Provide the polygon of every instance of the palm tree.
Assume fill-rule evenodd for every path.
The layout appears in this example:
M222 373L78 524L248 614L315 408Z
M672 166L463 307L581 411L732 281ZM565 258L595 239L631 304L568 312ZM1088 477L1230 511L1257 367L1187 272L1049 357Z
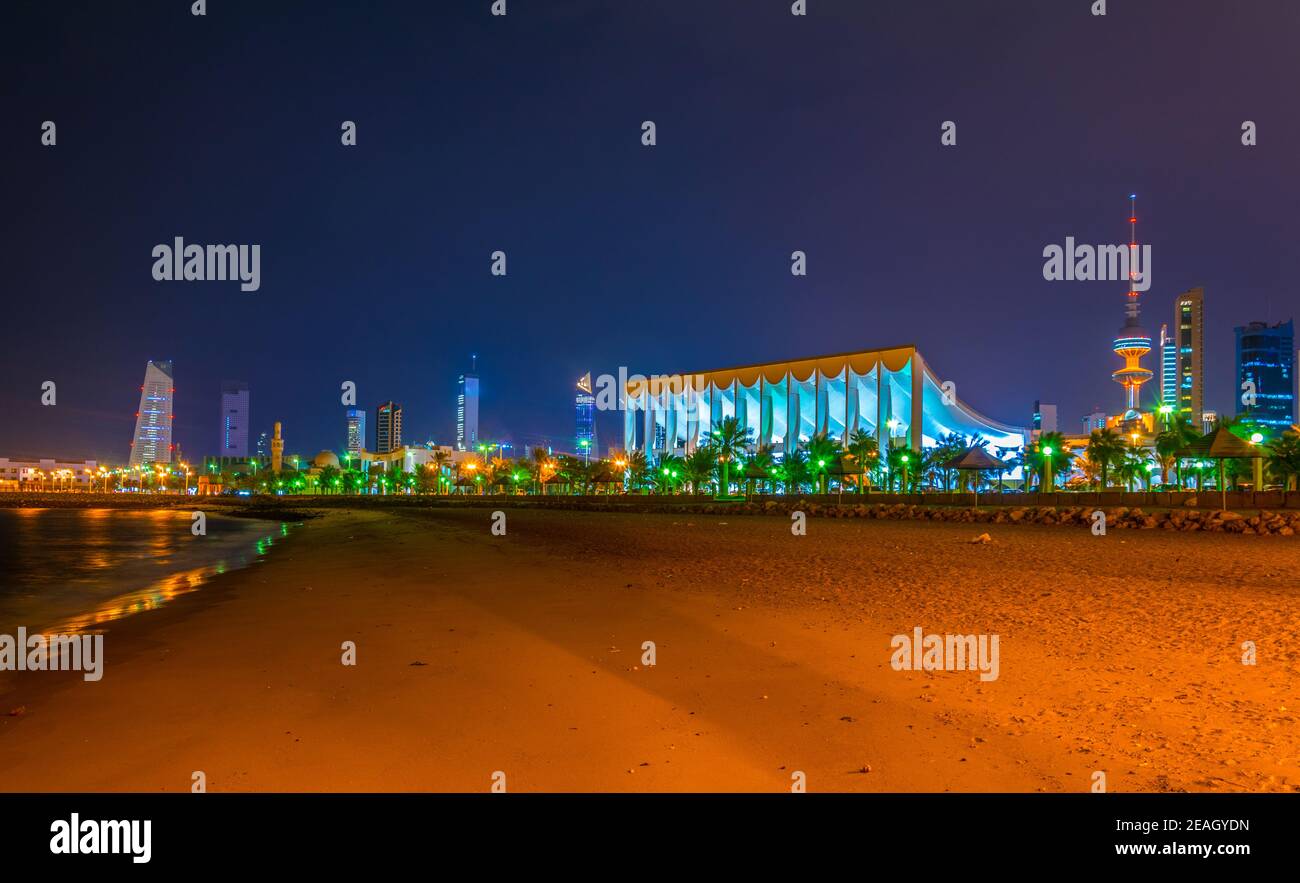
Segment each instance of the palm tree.
M644 451L640 450L635 450L625 456L624 473L628 483L629 490L640 490L645 484L650 472L649 462Z
M968 446L967 440L958 433L949 433L938 440L937 444L923 452L921 473L928 475L937 472L941 478L943 490L947 491L951 490L951 474L953 470L948 467L948 463L955 457L965 451ZM975 443L979 443L983 440L977 439Z
M666 454L659 459L657 477L669 494L673 492L678 478L685 476L685 463L683 459L674 455Z
M784 454L776 474L783 484L783 492L788 494L792 489L797 493L810 481L810 472L807 454L801 447Z
M775 470L775 462L771 444L760 444L750 456L748 465L756 471L761 471L764 475L763 483L767 485L772 482ZM750 477L747 481L749 494L752 495L754 490L755 478Z
M438 449L433 452L430 465L434 468L435 493L440 493L445 472L452 455L449 451Z
M887 458L887 464L889 471L888 483L889 489L893 491L894 477L898 475L899 493L908 493L908 487L914 485L917 479L917 467L922 464L918 463L912 450L907 447L895 447L890 449Z
M1087 458L1094 466L1100 476L1101 490L1108 488L1108 473L1110 468L1122 463L1126 445L1124 440L1112 427L1102 428L1091 431L1086 451Z
M826 470L837 459L841 449L836 440L824 431L816 434L806 441L803 447L807 457L807 463L810 470L816 478L821 493L827 493L827 479Z
M1033 469L1039 473L1040 491L1046 478L1046 467L1050 461L1052 476L1062 475L1069 467L1075 455L1066 447L1063 435L1058 432L1048 432L1040 435L1039 439L1026 451L1025 458ZM1050 457L1044 453L1048 448L1052 449Z
M710 447L721 466L721 480L719 495L725 497L730 493L729 470L731 460L746 453L753 442L753 432L751 428L741 426L737 418L735 416L723 418L716 427L702 437L705 446Z
M1156 452L1160 460L1161 467L1167 477L1171 467L1175 474L1175 482L1180 489L1183 487L1182 462L1177 453L1199 438L1200 434L1185 415L1180 414L1167 422L1167 428L1157 435L1155 441Z
M857 466L863 470L858 480L858 493L862 492L864 483L869 483L870 470L874 467L874 462L878 457L878 443L875 436L859 428L850 437L847 450L854 460Z
M1134 481L1144 481L1149 487L1150 477L1150 472L1147 467L1155 464L1141 445L1123 446L1117 468L1120 478L1126 483L1127 489L1131 494L1134 490Z
M1288 491L1296 489L1297 479L1300 474L1300 432L1290 428L1267 445L1267 465L1270 472Z
M326 493L329 493L331 488L335 487L335 482L339 476L339 469L332 465L327 465L321 469L318 478L319 483L318 487L325 489Z
M713 477L718 465L718 456L709 444L704 444L699 446L683 460L683 470L685 478L690 482L693 494L700 494L701 487L706 485Z

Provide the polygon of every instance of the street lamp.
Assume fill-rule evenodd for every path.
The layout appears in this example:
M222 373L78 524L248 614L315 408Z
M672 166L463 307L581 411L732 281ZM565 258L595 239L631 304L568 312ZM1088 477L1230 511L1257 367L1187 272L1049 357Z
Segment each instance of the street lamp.
M1049 493L1053 491L1053 480L1052 461L1053 449L1050 445L1043 448L1044 460L1045 483Z
M1263 460L1261 456L1257 456L1253 458L1254 472L1254 488L1256 492L1263 491ZM1251 436L1250 440L1253 445L1258 446L1263 442L1264 438L1263 434L1259 432L1255 432Z

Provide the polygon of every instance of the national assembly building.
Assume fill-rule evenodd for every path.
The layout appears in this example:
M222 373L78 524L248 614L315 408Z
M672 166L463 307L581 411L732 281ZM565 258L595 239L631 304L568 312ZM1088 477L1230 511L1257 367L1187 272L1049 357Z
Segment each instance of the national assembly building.
M875 436L881 451L904 446L918 451L951 434L986 441L991 452L999 448L1006 456L1028 443L1029 429L1003 424L980 414L957 398L955 386L936 377L914 345L730 368L689 375L658 375L648 378L630 378L625 387L624 427L626 451L645 451L651 458L665 454L690 454L720 421L733 416L751 432L756 445L767 443L778 456L820 433L844 443L859 430Z

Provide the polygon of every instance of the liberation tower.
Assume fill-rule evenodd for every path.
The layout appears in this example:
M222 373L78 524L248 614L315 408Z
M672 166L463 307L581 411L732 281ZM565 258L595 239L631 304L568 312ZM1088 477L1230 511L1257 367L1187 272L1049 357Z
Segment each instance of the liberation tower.
M1131 194L1129 272L1129 288L1125 310L1126 317L1125 322L1113 344L1113 351L1125 360L1125 366L1112 373L1112 378L1123 386L1125 391L1125 412L1122 419L1126 421L1137 419L1140 414L1140 388L1154 376L1152 371L1141 366L1141 359L1152 349L1152 339L1139 323L1140 308L1139 301L1140 292L1135 287L1138 262L1138 246L1136 240L1136 194ZM1143 269L1149 273L1150 267Z

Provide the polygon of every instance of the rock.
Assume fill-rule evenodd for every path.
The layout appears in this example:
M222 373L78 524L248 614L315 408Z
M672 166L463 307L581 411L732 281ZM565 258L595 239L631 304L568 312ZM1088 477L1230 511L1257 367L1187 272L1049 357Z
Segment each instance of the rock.
M990 544L992 540L990 535L986 531L968 542L971 544Z

